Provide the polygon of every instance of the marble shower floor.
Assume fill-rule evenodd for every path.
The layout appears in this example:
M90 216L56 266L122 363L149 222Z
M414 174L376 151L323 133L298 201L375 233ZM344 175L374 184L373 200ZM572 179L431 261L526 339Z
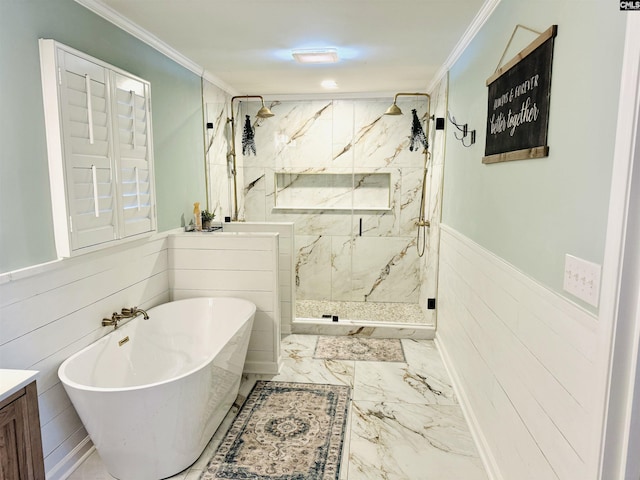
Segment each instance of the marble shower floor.
M335 301L296 300L296 318L321 318L323 314L339 315L339 319L362 320L377 322L420 324L425 323L425 316L419 304L395 303L359 302Z
M353 389L340 476L340 480L486 480L487 476L445 369L433 341L401 339L407 361L402 363L326 360L313 358L317 335L288 335L282 340L283 364L279 375L244 375L240 390L241 401L245 399L257 379L348 385ZM187 470L171 478L175 480L197 480L237 412L237 408L233 407L198 461ZM98 454L94 452L70 475L69 480L112 480L103 465Z

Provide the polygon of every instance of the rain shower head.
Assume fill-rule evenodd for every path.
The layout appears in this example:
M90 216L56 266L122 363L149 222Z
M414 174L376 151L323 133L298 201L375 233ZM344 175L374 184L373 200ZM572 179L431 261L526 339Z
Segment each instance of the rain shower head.
M403 113L401 109L397 105L397 100L399 96L425 96L428 100L430 105L430 95L426 93L416 92L418 93L399 93L395 94L393 103L386 111L383 115L402 115ZM429 105L428 109L431 106Z
M256 115L260 118L268 118L274 116L274 115L269 108L265 106L264 101L263 99L262 101L262 106L258 111Z
M231 102L231 117L229 120L230 122L234 120L234 116L233 105L236 100L241 100L245 99L247 100L251 98L260 100L262 105L260 109L257 111L256 116L260 118L268 118L274 116L274 114L265 104L264 98L260 95L240 95L232 97Z
M385 115L402 115L403 113L401 110L394 101L394 103L388 108L384 114Z

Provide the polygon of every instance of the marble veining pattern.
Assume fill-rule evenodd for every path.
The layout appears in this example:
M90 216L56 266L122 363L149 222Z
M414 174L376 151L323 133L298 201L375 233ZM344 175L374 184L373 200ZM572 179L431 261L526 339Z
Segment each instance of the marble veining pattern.
M388 99L361 99L353 100L273 102L270 106L276 116L256 124L257 156L238 156L238 177L241 181L240 218L250 221L291 221L295 223L298 271L297 298L315 300L400 302L417 303L420 286L420 261L415 252L416 222L419 212L424 154L409 151L410 116L390 117L382 115L388 106ZM326 262L326 248L307 250L308 236L326 238L331 262ZM425 116L426 105L423 99L404 99L403 109L418 108L420 115ZM253 115L256 105L245 101L238 115ZM350 184L335 183L328 174L343 175ZM359 181L365 178L370 179L365 185ZM281 180L276 192L276 177ZM325 174L300 177L304 174Z
M426 121L426 103L423 98L399 97L399 103L406 115L391 117L382 115L390 103L390 98L283 101L267 102L277 116L263 120L255 117L260 102L243 100L237 103L236 120L249 114L256 129L257 156L243 156L238 144L236 151L240 219L251 221L289 221L295 223L298 283L296 293L298 299L363 301L367 293L376 302L420 302L430 325L435 323L434 312L426 310L426 299L434 297L437 291L437 268L444 154L444 131L435 131L433 121L427 131L431 153L427 178L426 216L432 225L426 230L427 248L423 258L409 254L400 262L395 262L392 274L384 276L386 264L407 247L414 253L425 155L409 151L410 113L414 107L422 119ZM352 173L390 174L389 209L376 211L283 210L275 208L275 174L280 173ZM229 111L230 95L205 80L203 92L206 118L214 127L206 130L209 208L221 219L233 213L232 168L229 153L230 136ZM436 117L446 117L446 81L442 81L432 92L431 112ZM307 247L317 240L317 248L310 251ZM367 259L365 265L358 264L363 256ZM192 218L185 213L186 224Z
M288 335L282 340L283 366L279 375L244 375L238 400L239 404L245 399L257 379L328 384L351 386L353 392L344 446L340 480L487 480L486 474L439 354L433 341L401 339L407 362L393 364L382 362L363 362L314 359L313 354L317 339L315 335ZM234 406L198 461L188 469L171 478L175 480L198 480L238 411ZM69 478L69 480L114 480L105 470L98 455L94 452Z

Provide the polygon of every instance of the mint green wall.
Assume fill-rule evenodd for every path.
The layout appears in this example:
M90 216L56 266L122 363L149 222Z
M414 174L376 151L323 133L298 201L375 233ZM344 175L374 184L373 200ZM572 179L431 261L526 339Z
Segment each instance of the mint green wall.
M137 75L151 82L154 143L158 213L158 227L161 231L180 226L181 216L191 213L193 201L205 199L203 153L201 92L200 77L187 70L143 43L71 0L0 0L0 273L56 259L52 225L43 107L40 78L38 38L51 38Z
M619 12L617 2L579 1L502 0L492 16L450 71L449 110L459 123L469 123L469 128L477 130L477 144L465 149L453 136L454 128L448 127L443 208L443 222L452 227L538 281L563 294L564 254L568 253L602 265L603 260L612 167L626 13ZM548 158L483 165L487 108L486 80L494 71L517 23L543 32L554 23L558 25L553 64L548 143L551 152ZM519 28L504 63L535 38L535 34Z

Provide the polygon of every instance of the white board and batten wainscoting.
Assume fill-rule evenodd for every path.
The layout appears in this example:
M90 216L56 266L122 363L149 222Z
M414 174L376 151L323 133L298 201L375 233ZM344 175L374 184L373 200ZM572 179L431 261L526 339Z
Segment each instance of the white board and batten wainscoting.
M452 376L491 478L498 480L596 479L603 414L599 390L595 387L603 358L598 338L598 317L536 282L451 227L442 224L440 260L437 342Z

